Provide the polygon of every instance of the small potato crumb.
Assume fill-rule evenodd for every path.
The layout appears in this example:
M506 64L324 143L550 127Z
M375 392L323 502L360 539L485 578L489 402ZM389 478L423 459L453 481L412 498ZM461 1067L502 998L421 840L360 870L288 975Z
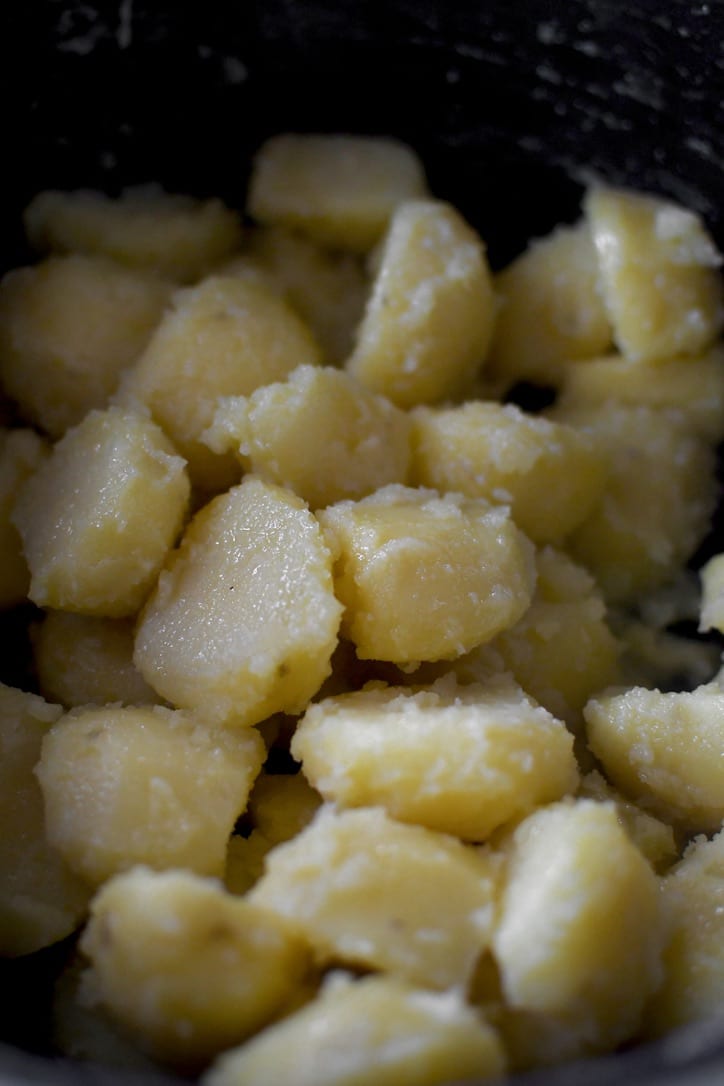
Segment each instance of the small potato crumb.
M187 713L158 707L108 707L76 709L62 717L46 735L36 771L45 801L48 839L73 869L96 888L113 875L139 863L158 869L181 866L202 875L223 875L227 843L236 820L246 807L248 794L266 756L262 738L254 730L230 731L212 728Z
M309 1086L440 1086L451 1081L499 1079L505 1068L505 1055L495 1030L470 1008L457 992L436 993L416 988L394 977L367 977L356 981L335 975L327 982L316 1000L279 1024L268 1028L243 1048L225 1053L202 1079L203 1086Z

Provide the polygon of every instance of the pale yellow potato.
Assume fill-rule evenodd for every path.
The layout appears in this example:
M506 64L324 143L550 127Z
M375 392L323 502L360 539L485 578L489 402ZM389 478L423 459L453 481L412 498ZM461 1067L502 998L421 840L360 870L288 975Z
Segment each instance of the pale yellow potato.
M724 347L716 345L704 354L694 357L633 364L629 360L616 355L593 359L567 369L559 393L558 404L562 414L571 409L594 407L609 402L632 405L642 405L671 413L675 419L682 421L697 435L708 441L719 442L724 436Z
M478 956L488 945L492 927L496 872L493 859L449 836L395 821L378 807L338 812L326 804L299 836L267 853L265 873L248 894L248 899L292 920L310 941L321 963L342 962L392 973L415 984L442 990L455 986L464 988L470 979Z
M70 708L91 704L102 705L114 703L129 705L151 705L159 702L159 696L145 681L133 663L134 623L132 619L112 619L48 610L33 632L33 661L40 691L47 698Z
M43 739L62 712L61 707L47 703L40 697L0 684L0 956L15 957L33 953L69 936L83 922L90 895L88 889L70 870L46 837L43 797L33 771L39 757Z
M411 148L395 140L377 137L332 135L282 134L266 140L254 157L247 201L248 213L260 223L298 230L317 243L334 248L365 253L381 238L394 209L403 201L424 197L428 191L422 163Z
M645 1004L660 980L664 930L657 877L619 823L614 804L579 800L540 808L517 827L508 846L507 871L493 944L506 1001L512 1008L541 1015L566 1028L574 1045L565 1055L593 1053L609 1049L636 1033Z
M530 604L535 578L532 545L514 524L506 507L489 505L486 501L391 485L358 502L341 502L317 514L334 557L335 592L346 608L341 631L353 641L360 657L401 663L453 658L488 640L517 621Z
M158 869L183 867L202 875L223 875L227 844L236 820L245 809L250 790L267 754L261 737L251 729L236 731L212 728L191 714L159 707L127 707L107 706L72 710L56 723L45 738L36 771L44 796L48 839L72 869L94 886L138 863Z
M212 724L254 724L277 712L300 713L330 672L330 661L337 639L341 608L332 591L332 559L317 522L301 500L288 491L252 477L211 501L192 520L177 551L173 553L141 616L136 637L134 661L145 678L160 695L177 706L198 711Z
M588 192L583 204L598 256L602 293L619 350L627 359L637 362L669 359L677 355L697 355L715 339L724 321L724 290L718 269L723 261L703 223L695 213L665 199L623 189L595 187Z
M446 678L429 688L413 690L378 685L311 705L299 722L290 751L302 765L303 772L323 797L341 807L381 806L394 818L473 841L485 841L497 827L577 790L579 776L573 752L573 737L563 724L530 700L508 677L485 685L460 686Z
M91 412L55 445L50 456L25 484L16 502L13 520L20 534L31 575L29 597L40 606L108 617L135 615L148 594L181 529L188 507L190 487L184 462L160 428L147 417L118 408Z
M310 784L302 773L263 773L257 778L249 799L248 813L256 829L272 844L277 844L292 838L309 824L322 802L322 797Z
M724 632L724 554L718 554L708 560L700 571L702 594L700 622L700 630L705 631L715 629Z
M455 491L470 497L483 497L494 503L509 504L516 524L536 543L559 543L587 516L602 494L606 478L606 460L594 437L564 424L524 413L516 406L474 400L456 407L440 408L418 407L413 413L413 482L443 491Z
M679 847L672 827L629 800L616 791L597 770L592 770L582 777L579 795L584 798L613 803L620 823L634 843L656 871L660 872L671 866L679 854Z
M0 428L0 609L11 608L21 603L26 599L30 583L30 575L22 549L21 539L11 518L19 492L27 479L40 466L47 454L47 445L40 436L30 429L7 430Z
M242 236L240 217L217 199L201 200L185 195L167 193L157 184L128 187L116 198L91 190L60 191L50 190L38 193L25 210L23 220L30 243L40 251L74 252L107 256L125 265L156 271L178 282L193 281L238 247Z
M611 404L555 416L597 436L607 450L608 476L603 498L578 528L568 538L565 545L573 557L589 568L610 603L627 603L673 579L705 536L716 503L718 490L714 472L714 454L711 445L692 434L686 425L653 408Z
M205 490L222 490L239 479L239 470L232 456L217 456L200 439L211 422L220 396L247 396L262 385L284 379L297 365L320 363L321 353L308 329L292 309L270 288L236 277L212 277L174 295L172 308L168 311L137 364L124 381L116 398L121 403L145 405L188 461L192 480Z
M380 264L357 336L356 346L346 364L349 372L361 382L403 407L440 401L463 392L473 380L486 355L492 333L496 305L483 241L451 205L438 201L422 200L403 203L393 216L381 256Z
M663 898L669 921L669 937L664 956L664 980L647 1009L644 1032L648 1037L661 1035L686 1024L707 1019L720 1020L724 993L724 833L720 832L710 840L700 836L692 842L680 862L668 875L662 883Z
M584 711L589 745L601 763L609 779L628 796L659 817L690 832L712 832L718 830L724 818L724 765L722 761L721 721L724 710L724 687L713 681L690 692L665 692L636 688L600 695L589 702Z
M553 386L571 369L570 362L597 356L608 349L612 341L611 328L600 291L598 261L589 228L584 221L574 226L559 226L547 237L536 240L495 278L494 287L501 300L491 345L487 370L509 387L521 380Z
M319 997L294 1015L270 1027L243 1046L222 1055L202 1079L203 1086L303 1086L441 1086L453 1081L499 1079L505 1069L505 1056L496 1031L466 1004L459 992L435 993L416 988L395 977L367 977L355 981L335 975L326 982Z
M224 883L229 892L241 896L247 893L263 874L266 855L274 846L259 830L253 830L247 838L235 834L231 836L228 843L224 876Z
M52 257L35 266L17 269L7 274L0 285L0 380L6 392L16 401L24 418L56 439L81 420L91 408L104 408L124 372L139 358L161 318L171 293L171 286L149 273L124 268L104 258L73 255L65 257Z
M309 953L303 940L278 916L226 892L217 882L182 871L155 872L138 866L110 880L93 899L90 919L80 945L91 964L86 989L151 1055L182 1068L199 1067L219 1051L237 1044L272 1020L302 980L309 964Z
M232 449L238 456L243 468L294 491L315 509L343 500L360 498L390 483L406 483L411 459L411 423L407 414L379 395L366 388L344 372L330 367L303 365L296 368L284 382L273 382L258 389L249 397L224 397L219 401L212 424L201 438L213 451L222 454Z

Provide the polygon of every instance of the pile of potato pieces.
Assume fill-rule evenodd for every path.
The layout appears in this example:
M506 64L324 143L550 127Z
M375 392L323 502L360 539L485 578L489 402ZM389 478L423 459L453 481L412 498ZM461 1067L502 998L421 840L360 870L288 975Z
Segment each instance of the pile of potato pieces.
M143 187L112 199L92 192L38 194L24 219L40 262L9 273L0 284L0 378L9 402L0 448L0 603L7 610L29 600L44 611L32 630L35 691L0 686L0 812L0 953L22 957L82 930L78 950L56 988L55 1027L58 1050L82 1059L202 1073L205 1086L426 1084L484 1078L599 1053L717 1013L723 992L724 702L717 644L684 640L667 628L684 619L724 633L724 554L711 559L699 580L684 568L707 531L717 498L715 447L724 435L724 298L716 248L696 215L659 197L596 186L588 192L578 224L559 227L493 276L482 240L453 207L429 195L422 165L410 149L387 138L282 135L257 153L246 206L253 227L223 205ZM510 398L520 381L556 388L551 408L527 414Z

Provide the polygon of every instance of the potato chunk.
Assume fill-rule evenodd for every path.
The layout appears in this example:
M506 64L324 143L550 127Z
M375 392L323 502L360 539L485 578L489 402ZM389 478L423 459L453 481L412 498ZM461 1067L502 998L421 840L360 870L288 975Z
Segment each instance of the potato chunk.
M132 619L109 619L52 610L47 612L33 634L33 657L40 690L45 697L70 708L91 704L100 705L119 703L127 705L150 705L158 703L159 697L145 681L133 663L134 625Z
M561 803L536 811L517 827L509 846L508 867L498 924L493 939L493 950L500 969L504 994L510 1007L544 1016L576 1038L578 1055L610 1049L636 1032L645 1003L660 980L664 933L657 878L619 824L613 805L580 799L574 803ZM567 1055L573 1055L571 1039L569 1035Z
M116 618L138 612L181 528L186 513L190 489L184 463L161 430L151 420L115 407L103 412L94 411L62 438L49 457L26 483L15 507L14 520L21 536L31 576L29 597L40 606Z
M413 476L416 483L443 491L455 491L470 497L483 497L492 502L509 504L516 524L536 543L559 543L585 518L603 493L607 465L594 437L566 425L524 413L514 405L505 406L492 402L475 401L451 408L417 408L413 413Z
M322 797L308 782L303 773L289 774L262 773L256 781L249 800L249 814L258 831L271 843L277 844L293 838L309 823L322 803Z
M276 712L301 712L330 671L330 659L336 643L341 607L333 593L330 555L317 522L300 499L289 492L251 477L212 501L196 515L163 573L140 619L135 646L135 665L158 693L180 707L199 710L210 723L253 724Z
M706 348L716 337L724 320L724 291L718 269L721 257L701 221L694 213L664 199L620 189L594 188L587 193L584 206L598 255L604 302L613 326L615 340L622 354L631 361L669 359L679 354L694 355Z
M342 500L360 498L389 483L406 483L411 454L410 443L411 424L407 415L384 398L365 388L343 372L332 368L306 365L296 368L286 381L263 386L248 398L234 397L221 399L211 427L202 438L215 452L236 451L243 467L280 485L287 486L316 509Z
M139 866L110 880L93 899L90 921L80 947L92 963L85 987L152 1055L183 1068L193 1068L263 1027L280 1010L303 978L310 958L305 944L284 921L272 913L229 894L213 881L182 871L154 872Z
M566 365L576 360L594 357L608 349L612 341L611 326L600 294L598 261L590 230L584 221L572 227L559 227L547 237L536 240L506 268L495 277L494 284L501 301L490 351L488 370L507 386L525 380L544 385L557 384L563 374L578 367Z
M327 982L318 998L299 1012L264 1031L241 1048L224 1053L202 1080L203 1086L295 1086L435 1086L457 1080L498 1078L504 1070L504 1053L495 1031L454 992L438 993L423 991L393 977L369 977L354 981L335 975Z
M200 441L203 433L212 422L218 399L224 396L248 396L259 386L283 379L298 365L320 363L321 354L311 334L294 312L276 293L259 284L232 277L213 277L174 295L173 303L139 361L118 391L118 402L145 405L188 461L192 480L205 490L221 490L238 480L239 471L232 456L219 457Z
M441 497L434 491L392 485L358 502L341 502L317 514L334 555L335 591L346 608L342 629L356 645L359 657L401 663L452 658L491 638L516 621L530 604L535 577L532 546L512 522L507 509L453 495Z
M713 839L697 838L691 843L680 863L663 880L663 897L669 920L669 937L664 956L664 978L647 1011L645 1029L647 1035L660 1035L688 1023L710 1018L720 1019L724 986L724 834L720 832Z
M722 762L722 716L724 712L724 688L714 681L691 692L662 692L639 688L598 696L590 701L584 710L589 743L611 780L629 796L662 818L693 832L718 830L724 818L724 766Z
M321 962L341 961L390 972L421 986L444 989L468 984L477 958L489 943L496 872L491 859L449 836L394 821L377 807L340 813L325 805L306 829L290 842L278 846L267 855L265 873L250 892L248 899L294 921L313 945Z
M238 214L225 207L219 199L197 200L190 196L166 193L157 185L127 187L117 199L91 190L61 191L50 190L37 193L24 212L24 224L31 244L37 249L108 256L122 264L156 271L178 282L193 281L238 247L241 239L241 227Z
M123 268L106 259L75 255L50 258L35 266L15 270L7 274L0 285L0 379L6 392L17 402L24 417L56 439L81 420L90 409L104 407L124 371L140 357L169 299L171 287L154 276Z
M571 733L545 710L531 702L514 683L506 678L486 685L460 686L446 679L429 688L413 691L392 687L370 687L311 705L302 718L292 741L291 754L301 762L305 775L326 799L342 807L383 806L392 817L474 841L484 841L495 828L534 809L539 804L556 800L575 790L579 781Z
M402 204L395 213L387 235L367 308L358 331L356 347L347 364L348 371L360 381L404 408L421 403L434 403L458 394L469 385L487 353L496 309L484 245L476 233L450 205L436 201L412 201Z
M0 428L0 609L10 608L21 603L26 599L30 583L30 575L22 549L21 539L11 518L19 492L27 479L40 465L47 454L46 443L31 429L4 430Z
M266 755L263 741L256 731L213 729L187 713L157 707L108 707L73 710L58 721L46 736L37 770L46 806L48 838L72 868L94 886L139 862L158 869L182 866L204 876L223 874L227 842L237 818L244 811L251 788Z
M267 140L259 149L254 159L248 195L248 211L258 222L296 229L322 245L365 253L379 240L395 207L402 201L426 196L427 186L422 165L412 149L394 140L359 136L282 134Z
M45 736L62 711L59 706L49 704L40 697L0 684L0 870L0 956L13 957L32 953L69 936L83 920L90 895L86 887L68 868L58 852L47 841L42 793L33 772Z
M702 587L702 601L700 623L700 629L704 631L715 629L724 633L724 554L718 554L708 560L700 572Z

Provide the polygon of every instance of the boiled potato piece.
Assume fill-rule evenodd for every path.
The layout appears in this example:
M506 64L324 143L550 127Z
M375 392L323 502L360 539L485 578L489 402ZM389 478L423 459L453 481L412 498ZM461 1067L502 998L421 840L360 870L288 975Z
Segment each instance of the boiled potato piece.
M90 894L86 887L68 868L58 852L47 842L42 792L32 770L40 755L42 740L62 712L60 706L48 704L40 697L0 684L0 872L0 956L14 957L32 953L69 936L83 922Z
M692 434L686 424L652 408L610 404L565 415L565 420L598 437L607 448L608 476L602 500L565 541L572 556L589 568L610 603L627 603L671 580L693 553L707 532L717 496L713 448Z
M665 692L636 688L601 695L591 700L584 710L589 743L611 781L626 794L666 821L672 822L691 832L712 832L718 830L724 818L724 767L722 763L721 721L724 710L724 687L714 681L691 692Z
M110 880L93 899L90 921L80 944L91 965L86 987L107 1011L152 1055L183 1068L197 1067L221 1050L232 1046L264 1026L281 1009L307 970L309 954L304 942L276 915L229 894L214 881L181 871L155 872L139 866Z
M158 694L182 708L198 710L211 723L254 724L277 712L300 713L330 671L330 659L336 643L341 607L333 593L330 555L317 522L299 497L250 476L238 486L214 499L196 515L164 571L140 619L135 646L135 664Z
M245 895L263 874L266 855L275 846L259 830L253 830L247 838L235 834L229 839L224 877L225 886L231 893L241 896Z
M578 778L571 733L542 707L536 705L508 678L485 685L460 686L446 679L429 688L412 691L393 687L373 686L311 705L301 719L291 745L292 755L302 763L303 771L323 797L341 807L383 806L391 817L474 841L484 841L496 827L576 790Z
M355 349L347 363L347 370L359 381L403 407L436 402L458 394L471 383L487 352L494 323L495 303L484 245L478 235L448 203L421 200L406 202L396 210L387 235L365 314L359 327Z
M529 247L495 278L495 289L501 300L490 351L488 370L509 387L523 379L543 385L557 384L561 376L578 367L568 365L573 361L593 357L605 351L611 344L611 329L600 291L598 261L590 231L585 221L573 226L558 227L549 236L533 241Z
M18 403L23 416L55 439L82 420L90 409L104 407L122 375L142 354L170 298L171 286L152 275L122 267L104 258L74 255L50 258L33 267L19 268L7 274L0 285L0 379L6 392Z
M11 518L18 495L24 483L40 465L47 454L46 444L33 430L23 428L14 430L0 429L0 609L10 608L21 603L26 599L30 583L30 575L22 549L21 539Z
M622 354L631 361L666 360L678 355L696 355L715 339L724 319L724 294L718 269L722 259L701 220L692 212L664 199L627 190L597 187L588 191L584 206L598 256L603 297L613 327L615 340Z
M294 491L315 509L346 499L360 498L389 483L406 483L411 456L410 441L411 424L407 415L384 398L370 391L343 372L327 367L304 365L295 369L286 381L267 384L247 398L233 397L220 399L212 425L202 438L215 452L237 451L242 467Z
M133 663L134 623L132 619L109 619L58 611L48 610L33 633L33 660L40 690L45 697L70 708L91 704L102 705L113 703L129 705L151 705L159 702L159 697L145 681Z
M308 782L302 773L291 774L283 773L262 773L256 781L249 799L248 812L255 827L270 843L277 844L295 837L312 819L322 802L322 797Z
M319 244L355 252L366 252L379 240L396 206L403 201L425 196L427 187L422 164L411 148L394 140L359 136L282 134L267 140L259 149L254 159L248 194L248 211L257 222L298 230Z
M662 871L671 865L678 857L679 851L675 835L672 827L654 816L616 791L597 770L592 770L581 779L580 797L589 799L613 802L620 823L627 832L631 839L655 870Z
M495 1031L454 992L435 993L418 989L394 977L368 977L355 981L335 975L328 981L315 1001L277 1025L270 1027L242 1047L223 1054L202 1079L203 1086L301 1086L435 1086L457 1080L498 1078L504 1072L504 1053Z
M145 404L188 461L193 482L207 490L222 490L238 480L239 471L232 456L218 457L200 439L212 421L218 398L225 396L248 396L259 386L284 379L298 364L318 364L321 354L310 332L288 305L272 290L244 279L218 276L203 280L198 286L175 293L173 303L138 362L123 383L116 400L130 405Z
M341 502L317 514L334 556L335 591L345 607L342 630L355 643L359 657L402 663L453 658L488 640L520 618L530 603L535 577L531 544L512 522L507 508L490 506L485 500L467 500L457 495L439 496L435 491L391 485L358 502Z
M724 554L718 554L708 560L700 572L702 587L702 599L700 623L700 630L705 631L715 629L724 632Z
M455 491L470 497L483 497L492 502L509 504L516 524L536 543L559 543L582 522L602 495L607 466L594 438L566 425L526 414L514 405L475 401L451 408L417 408L413 413L413 476L415 483L443 491Z
M581 800L543 807L518 825L508 846L507 873L492 947L500 969L504 995L510 1007L550 1017L577 1038L578 1055L610 1049L636 1032L645 1003L660 981L664 931L657 878L620 825L613 804Z
M178 282L191 282L239 246L241 238L240 217L217 199L199 200L190 196L166 193L157 185L128 187L116 198L91 190L60 191L50 190L37 193L24 212L24 223L29 240L36 249L107 256L123 264L156 271Z
M321 962L340 961L393 973L413 983L432 988L465 987L478 957L490 940L496 869L491 858L446 835L394 821L378 808L338 812L326 805L297 837L267 853L265 873L248 894L248 899L292 920L311 942Z
M48 839L75 871L96 887L111 876L140 862L157 869L184 867L199 874L220 876L224 870L227 842L267 754L261 737L251 729L234 732L211 728L190 714L158 707L107 707L75 709L60 719L46 735L37 769L45 803Z
M190 489L184 462L161 430L148 418L116 407L92 412L55 445L51 455L26 483L17 501L13 519L19 531L31 576L29 597L41 606L93 615L118 617L135 614L148 594L182 526L187 509Z
M649 1036L662 1034L688 1023L710 1018L720 1019L724 987L724 835L721 831L711 840L701 837L695 839L687 849L681 862L671 871L663 882L663 896L669 919L669 938L664 957L664 978L647 1011L645 1031Z
M708 441L719 442L724 436L724 347L718 345L701 355L632 365L629 360L615 355L591 360L566 370L558 401L562 414L568 409L596 406L608 402L646 406L671 413L676 419L684 422L695 434Z

